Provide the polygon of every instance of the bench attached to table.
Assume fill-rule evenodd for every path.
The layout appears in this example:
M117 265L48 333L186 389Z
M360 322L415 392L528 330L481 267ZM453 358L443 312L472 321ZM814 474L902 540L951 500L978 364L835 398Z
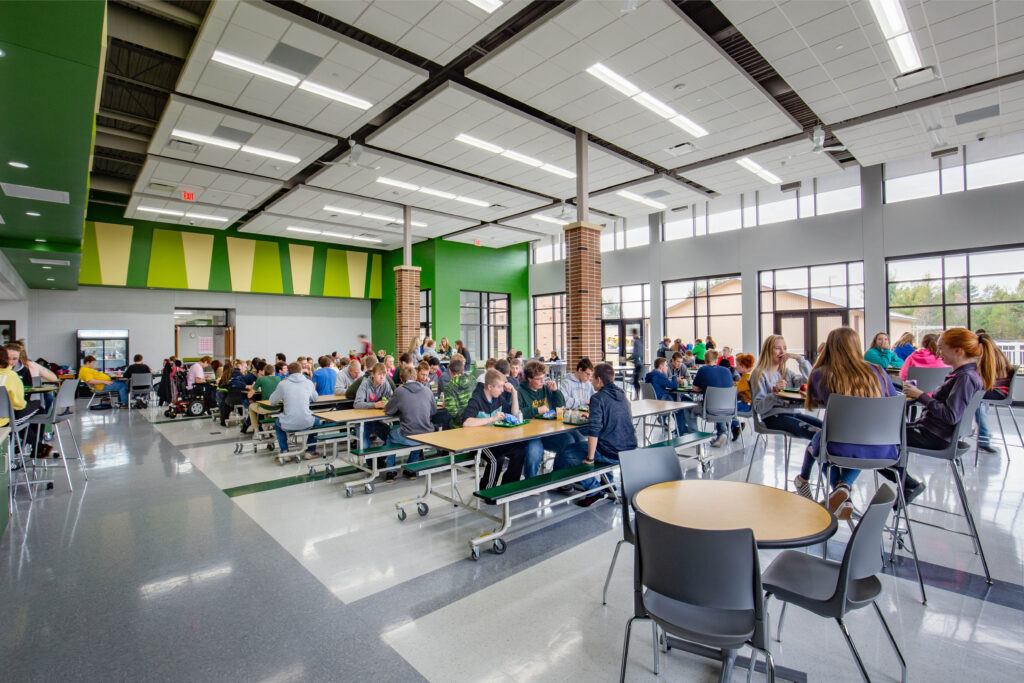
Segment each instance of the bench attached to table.
M508 544L501 538L511 527L513 519L529 515L534 515L541 509L569 503L579 498L592 495L603 490L613 490L614 485L608 476L618 468L618 464L597 463L595 464L582 464L572 467L547 473L474 492L474 496L489 505L501 506L501 526L493 531L481 535L470 540L471 559L478 560L480 555L480 546L492 540L492 550L497 554L504 553ZM534 508L515 514L511 514L510 505L515 501L576 483L594 477L599 477L604 481L595 488L572 494L560 500L552 501L540 508Z
M647 447L653 448L658 447L670 447L674 449L684 447L696 445L697 449L697 453L696 458L701 465L702 471L706 471L710 463L705 456L704 446L713 441L716 437L716 433L712 432L697 432L689 433L656 443L651 444Z
M417 511L420 516L425 516L429 511L429 506L425 501L433 489L432 477L436 474L442 474L451 472L452 468L467 471L472 467L472 476L475 480L475 472L477 465L475 452L462 452L464 453L450 454L424 459L414 463L407 463L402 466L403 471L421 477L425 477L425 488L422 494L413 498L404 500L395 504L398 521L403 521L408 517L404 507L409 504L416 503ZM468 480L469 476L457 480L462 481Z

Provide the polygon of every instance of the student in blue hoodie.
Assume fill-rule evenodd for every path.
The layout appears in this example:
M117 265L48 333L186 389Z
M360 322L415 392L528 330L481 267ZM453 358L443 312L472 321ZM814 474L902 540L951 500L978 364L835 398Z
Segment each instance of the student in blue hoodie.
M665 358L655 358L654 369L645 376L644 381L653 386L657 400L677 401L679 397L668 390L680 387L682 380L679 376L674 378L669 375L669 366ZM690 408L685 408L675 412L677 427L680 434L696 431L697 426Z
M587 439L585 443L574 444L557 455L554 462L554 471L582 464L607 463L618 463L620 452L637 448L636 435L627 398L621 389L614 384L615 375L613 367L605 362L596 366L592 381L595 391L589 402L588 423L578 431ZM577 505L587 507L604 497L602 492L577 501ZM596 477L582 481L583 488L592 489L599 485Z
M335 386L338 372L332 365L332 359L328 356L321 356L318 360L319 368L313 372L312 377L313 382L318 395L332 395L335 391Z

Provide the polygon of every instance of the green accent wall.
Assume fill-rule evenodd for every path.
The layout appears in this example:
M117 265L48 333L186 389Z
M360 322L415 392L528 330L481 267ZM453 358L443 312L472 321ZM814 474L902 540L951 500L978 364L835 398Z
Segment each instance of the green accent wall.
M297 288L293 284L289 249L292 244L313 247L309 296L356 298L380 298L382 294L382 253L358 248L336 248L324 244L214 230L182 229L163 223L124 218L119 207L92 204L84 228L79 284L128 287L260 293L292 295ZM116 254L105 252L100 236L123 230L131 245L106 240L118 248ZM103 275L113 261L123 266L117 281ZM237 277L245 278L243 282L232 282L232 267Z
M446 336L452 342L460 336L460 291L465 290L508 293L510 297L510 340L513 347L526 350L529 344L529 322L528 243L497 249L435 239L414 244L412 264L421 268L420 290L430 289L432 297L432 325L434 338ZM402 250L395 250L382 255L382 297L372 303L372 340L375 347L394 350L396 341L394 267L401 264Z

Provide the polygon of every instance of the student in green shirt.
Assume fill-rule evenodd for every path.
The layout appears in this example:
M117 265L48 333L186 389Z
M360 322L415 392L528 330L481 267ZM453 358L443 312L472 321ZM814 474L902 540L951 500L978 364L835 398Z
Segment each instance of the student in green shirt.
M565 398L555 382L547 379L547 369L543 362L532 360L527 362L523 370L524 380L516 387L520 409L525 419L533 419L549 411L565 405ZM545 450L561 453L565 448L582 439L575 431L529 440L526 444L526 455L524 463L524 474L527 479L538 474Z
M258 401L252 400L255 394L259 393L263 400L268 399L273 393L283 378L275 375L275 366L268 363L263 367L263 373L257 379L247 393L248 398L250 399L248 416L241 426L241 433L246 434L250 425L256 424L258 432L259 419L261 415L269 414L276 411L259 405Z

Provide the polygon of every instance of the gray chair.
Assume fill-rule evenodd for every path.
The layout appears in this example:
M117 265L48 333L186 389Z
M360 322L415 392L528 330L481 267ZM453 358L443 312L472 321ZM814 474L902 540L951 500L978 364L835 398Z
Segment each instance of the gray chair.
M622 522L623 538L617 542L604 586L602 597L602 604L606 604L607 591L622 543L635 544L635 528L632 512L632 500L634 495L648 486L664 482L681 480L683 476L679 458L672 447L657 447L619 452L621 494L619 498L622 508Z
M118 391L113 386L113 382L105 382L106 386L102 389L98 389L92 385L87 384L85 385L90 392L90 397L85 409L90 409L97 399L107 398L110 402L112 408L116 408L119 397Z
M751 472L759 441L763 438L766 452L768 445L768 437L774 435L783 437L785 450L784 459L784 490L788 490L788 473L793 436L787 432L780 430L775 430L767 427L763 422L755 410L751 409L751 414L755 435L755 440L752 445L750 459L745 479L748 483Z
M854 530L845 550L842 562L831 561L793 550L785 550L773 560L761 578L766 595L766 606L772 595L783 603L777 629L777 639L780 643L786 606L791 603L822 617L834 619L838 624L865 681L871 681L844 621L845 615L850 611L872 605L900 662L903 683L907 681L907 666L899 647L876 601L882 590L882 584L876 575L882 568L880 549L882 532L889 511L896 497L889 486L883 485L877 492Z
M657 397L655 389L653 385L647 382L642 382L640 385L640 398L644 400L657 400Z
M909 452L927 457L943 460L949 463L964 512L964 516L968 527L967 533L920 520L913 520L917 523L971 537L976 551L980 555L987 582L992 583L991 576L980 540L977 527L968 500L965 486L960 471L962 457L971 447L961 447L959 443L963 436L970 433L975 415L983 399L984 391L979 390L971 399L960 420L954 429L950 444L945 449L933 450L908 445ZM922 507L943 512L950 511L922 505Z
M637 619L652 619L665 633L689 642L721 650L723 662L722 680L728 680L736 650L748 646L766 656L768 680L775 682L774 664L769 649L768 629L757 550L752 531L747 529L709 531L678 526L660 521L636 509L636 527L634 592L635 596L634 615L627 623L620 672L620 682L624 680L632 624ZM659 668L656 638L654 652L656 674Z
M1009 462L1009 451L1005 437L1005 432L1001 420L1000 409L1006 409L1017 431L1022 447L1024 447L1024 436L1021 435L1020 427L1012 410L1014 392L1019 370L1018 366L1011 366L1011 379L1007 396L1002 399L982 399L982 410L989 406L993 406L999 426L1005 453ZM977 445L975 451L975 466L978 461Z
M29 426L30 422L26 420L19 425L16 421L15 412L11 403L9 394L4 388L0 387L0 418L6 418L8 421L6 426L10 429L8 436L8 464L18 463L19 467L18 471L22 473L21 477L17 477L15 472L11 472L8 486L9 492L9 514L13 514L14 491L17 486L25 486L29 493L30 500L34 498L32 487L39 484L53 483L47 480L32 480L29 475L29 464L26 460L24 445L20 436Z
M733 421L738 419L737 402L737 389L734 385L729 387L706 387L703 393L701 418L707 423L731 425Z
M907 377L908 381L912 380L916 381L918 389L925 393L934 393L943 383L947 375L951 372L951 368L944 367L934 368L929 368L913 366L908 368Z
M139 373L130 375L129 396L129 400L138 397L143 398L147 404L153 389L153 377L152 373Z
M43 379L40 375L36 375L31 377L31 386L35 388L36 387L42 387L42 379Z
M903 478L899 473L905 469L907 460L906 437L906 397L900 393L892 397L870 398L831 394L827 402L817 457L819 469L815 492L820 491L825 468L832 466L861 470L878 470L900 467L895 472L898 482L898 502L897 519L893 531L893 544L890 553L890 561L894 558L896 541L901 533L899 526L901 515L905 523L921 592L922 602L926 604L926 594L909 516L903 494ZM897 446L897 453L894 459L878 459L846 458L833 455L830 451L831 444L854 444L868 446Z
M67 463L70 455L63 446L59 426L66 423L75 448L75 452L86 481L88 481L88 475L84 467L84 462L70 421L74 414L76 393L79 383L78 378L62 381L48 412L36 414L28 422L39 426L37 434L37 449L38 447L38 436L47 425L51 426L57 441L57 446L61 455L60 459L65 470L70 490L74 490L70 476Z

